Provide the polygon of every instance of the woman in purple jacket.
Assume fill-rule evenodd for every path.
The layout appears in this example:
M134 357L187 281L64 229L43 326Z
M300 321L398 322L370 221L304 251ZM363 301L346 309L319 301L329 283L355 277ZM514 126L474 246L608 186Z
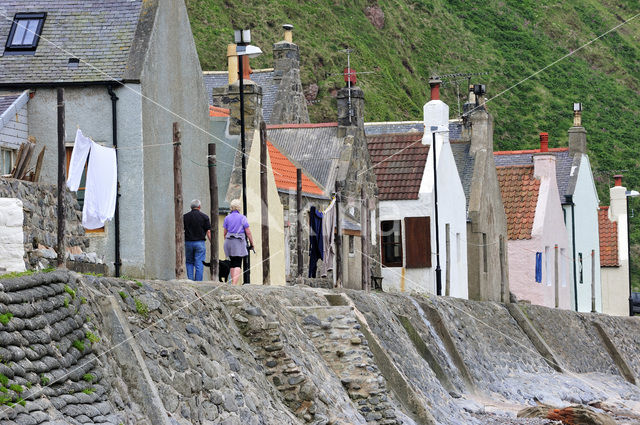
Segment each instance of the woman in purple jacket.
M237 285L241 274L242 260L248 255L247 244L247 237L249 242L249 249L253 250L253 239L246 216L240 213L239 210L242 204L240 199L235 199L230 202L231 212L225 217L223 225L224 231L224 250L225 254L230 260L230 274L233 285Z

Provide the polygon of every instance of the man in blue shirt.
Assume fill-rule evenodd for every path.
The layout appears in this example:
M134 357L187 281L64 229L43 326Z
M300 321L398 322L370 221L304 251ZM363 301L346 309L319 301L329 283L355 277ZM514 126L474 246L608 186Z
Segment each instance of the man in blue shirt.
M183 215L185 238L186 264L187 275L190 280L203 281L203 262L206 257L206 248L205 243L207 238L211 241L211 226L209 217L200 211L201 202L196 199L191 202L191 211Z

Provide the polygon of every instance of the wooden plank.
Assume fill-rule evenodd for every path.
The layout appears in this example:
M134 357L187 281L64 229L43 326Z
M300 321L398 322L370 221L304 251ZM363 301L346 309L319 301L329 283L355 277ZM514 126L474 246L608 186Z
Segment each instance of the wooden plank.
M13 168L11 172L11 176L12 178L16 178L17 170L18 170L20 165L23 160L24 151L26 147L24 143L22 144L21 144L18 150L18 152L16 156L16 161Z
M40 174L41 172L44 155L46 150L46 146L43 146L42 150L38 156L36 163L35 171L33 180L34 182L38 182L40 178Z
M31 143L27 143L26 146L27 144L26 152L24 156L25 157L21 169L17 175L17 178L22 179L24 179L26 174L28 170L29 164L34 151L35 151L35 144Z

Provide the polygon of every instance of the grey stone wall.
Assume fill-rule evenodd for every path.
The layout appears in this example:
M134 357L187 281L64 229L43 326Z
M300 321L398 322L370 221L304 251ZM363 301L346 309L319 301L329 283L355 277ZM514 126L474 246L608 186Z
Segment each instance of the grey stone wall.
M28 182L14 179L0 178L0 197L20 199L23 203L24 215L23 232L24 230L25 266L27 270L40 269L56 266L57 224L57 186L52 184ZM82 222L81 210L74 195L65 186L64 194L65 234L66 256L69 267L84 267L85 271L104 272L104 265L95 252L91 252L89 238L86 237Z
M469 199L467 233L467 254L469 295L469 299L503 302L509 301L508 259L507 248L507 222L496 172L493 150L493 118L483 105L465 117L465 127L462 137L469 137L471 146L469 152L475 159Z
M273 44L274 68L274 75L273 82L278 88L276 97L270 119L270 124L299 123L308 123L309 119L306 100L300 77L300 59L299 48L296 44L283 41Z
M0 309L3 319L0 329L0 354L2 361L0 368L0 422L8 425L47 424L120 424L125 422L126 414L122 414L109 400L110 386L104 377L109 375L109 370L96 355L95 346L100 344L96 322L92 322L90 311L86 303L85 293L78 290L75 280L66 272L53 272L18 278L0 280Z
M361 205L369 199L374 201L373 207L376 211L375 217L379 217L377 200L378 190L375 174L368 150L364 127L364 93L359 87L355 86L350 89L345 87L339 90L337 97L338 127L338 136L345 138L339 166L337 179L343 199L344 209L350 213L357 222L361 222ZM368 253L371 258L369 274L375 276L381 276L381 268L379 248L379 244L374 245L369 241ZM377 222L371 224L377 227ZM364 196L361 195L364 188Z
M538 424L513 417L513 409L543 402L557 406L593 403L617 414L620 423L634 423L640 390L620 376L600 336L593 332L591 321L598 321L613 341L613 347L637 377L640 356L635 348L636 319L577 313L523 305L516 306L568 368L561 374L549 366L503 304L441 297L325 290L301 287L235 286L185 281L142 281L86 276L68 272L56 272L0 281L0 385L8 390L0 391L2 424L54 424L103 423L110 424L295 425L488 424Z

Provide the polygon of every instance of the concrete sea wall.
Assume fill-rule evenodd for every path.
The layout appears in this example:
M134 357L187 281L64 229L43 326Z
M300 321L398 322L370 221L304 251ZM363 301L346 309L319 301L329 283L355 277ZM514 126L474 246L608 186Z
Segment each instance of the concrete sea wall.
M514 417L517 410L542 403L560 407L576 404L590 405L626 424L640 423L640 390L635 383L640 375L639 319L559 311L531 305L468 301L450 298L330 290L303 286L285 287L246 286L242 287L183 281L141 281L98 277L63 271L0 280L0 424L60 424L64 423L249 425L270 424L382 424L541 424L546 422Z

